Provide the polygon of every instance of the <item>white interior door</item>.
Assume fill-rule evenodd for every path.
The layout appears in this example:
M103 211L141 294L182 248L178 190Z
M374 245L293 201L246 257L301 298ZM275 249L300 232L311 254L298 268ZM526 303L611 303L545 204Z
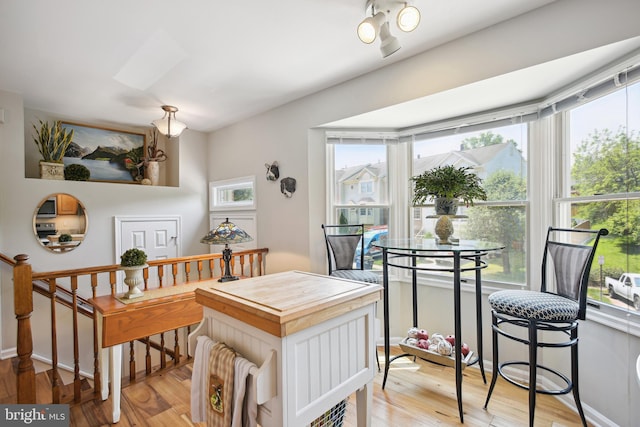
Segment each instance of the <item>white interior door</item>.
M181 224L179 216L147 217L115 217L115 232L116 236L115 253L115 263L120 264L120 255L129 248L138 248L145 251L149 260L154 260L172 258L181 256L180 234ZM150 275L150 282L155 274ZM168 272L169 271L165 271L165 277Z

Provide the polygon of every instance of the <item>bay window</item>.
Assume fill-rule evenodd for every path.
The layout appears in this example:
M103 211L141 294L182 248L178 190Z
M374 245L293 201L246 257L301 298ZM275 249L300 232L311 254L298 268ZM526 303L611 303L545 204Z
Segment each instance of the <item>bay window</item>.
M640 315L640 66L604 72L562 90L563 98L548 98L542 102L423 125L369 137L366 133L327 132L328 151L327 164L330 177L328 217L338 223L364 223L368 230L382 230L394 238L434 238L435 214L432 201L421 207L412 206L411 177L438 166L450 165L469 167L481 178L488 197L488 201L476 201L474 206L461 206L454 224L454 237L500 242L506 246L504 250L488 259L489 267L483 271L483 285L495 287L521 286L536 289L545 231L548 226L564 227L607 228L610 234L601 239L591 271L588 293L591 313L597 309L606 314L640 321L627 315ZM423 277L437 278L435 273L422 273Z

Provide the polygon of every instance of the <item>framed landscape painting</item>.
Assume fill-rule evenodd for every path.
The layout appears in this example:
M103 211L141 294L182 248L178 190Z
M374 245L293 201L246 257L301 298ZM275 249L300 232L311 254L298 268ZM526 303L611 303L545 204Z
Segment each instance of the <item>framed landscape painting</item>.
M65 154L63 161L65 166L72 164L82 164L90 170L90 181L97 181L131 183L139 183L144 176L144 169L141 162L146 148L146 134L64 122L60 124L65 129L74 131L73 139Z

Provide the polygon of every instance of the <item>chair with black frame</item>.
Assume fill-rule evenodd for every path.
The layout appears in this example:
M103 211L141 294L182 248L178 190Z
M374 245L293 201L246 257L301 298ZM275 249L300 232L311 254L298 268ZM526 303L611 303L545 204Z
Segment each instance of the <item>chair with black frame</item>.
M380 284L380 275L370 270L364 270L364 224L350 225L330 225L322 224L328 256L328 266L329 276L375 284ZM376 359L378 370L380 372L380 361L376 354ZM360 250L358 255L358 246Z
M492 309L493 364L493 376L484 407L486 410L499 375L512 384L529 391L529 425L533 426L537 393L556 395L566 394L572 391L582 423L587 426L579 395L578 385L578 320L585 320L588 282L592 263L600 237L609 234L607 229L592 230L556 228L549 227L542 261L542 278L540 291L528 290L503 290L492 293L489 297L489 303ZM558 370L539 364L537 354L538 348L571 348L571 379ZM528 345L529 361L510 361L499 363L498 337L500 336ZM540 369L561 380L566 387L561 389L549 389L541 387L537 382L537 375ZM512 373L505 372L504 368L514 365L529 367L528 383L514 379ZM527 328L527 333L518 334L515 327ZM539 340L538 332L544 333L543 341ZM580 243L572 243L571 238L579 239ZM560 338L552 339L559 334Z
M328 259L328 270L330 276L376 284L380 283L380 275L370 270L364 270L364 224L348 225L330 225L322 224L326 244Z

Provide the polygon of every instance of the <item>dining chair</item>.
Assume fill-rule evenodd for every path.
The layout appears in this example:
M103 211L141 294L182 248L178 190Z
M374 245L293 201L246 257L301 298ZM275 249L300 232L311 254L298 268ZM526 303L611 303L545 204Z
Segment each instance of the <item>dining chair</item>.
M580 400L578 382L578 320L585 320L588 282L591 267L600 237L609 234L607 229L591 230L548 227L542 263L542 277L540 290L503 290L492 293L488 299L492 310L493 376L484 406L486 410L499 375L515 386L528 390L529 402L529 425L533 426L537 393L555 395L567 394L572 391L582 424L586 426L585 416ZM538 359L538 348L556 349L570 347L571 371L570 378L557 369L539 364ZM528 347L528 361L513 361L499 362L499 336L524 344ZM544 387L537 381L540 370L548 373L566 387L555 389ZM506 372L505 367L514 366L528 369L527 381L517 379L514 371ZM518 327L527 329L519 334Z
M364 224L348 225L330 225L322 224L322 228L324 233L328 259L328 275L330 276L376 284L380 283L380 274L364 269Z

